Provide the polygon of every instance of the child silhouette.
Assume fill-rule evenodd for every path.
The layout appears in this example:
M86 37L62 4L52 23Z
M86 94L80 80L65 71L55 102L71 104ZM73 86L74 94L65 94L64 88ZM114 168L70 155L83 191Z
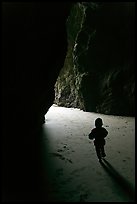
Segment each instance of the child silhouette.
M97 118L95 121L95 125L96 127L92 129L89 135L89 139L93 140L94 139L95 139L94 142L95 147L97 156L99 160L100 163L102 161L101 158L106 156L104 148L105 144L106 143L104 138L108 135L108 131L103 127L102 128L103 123L101 118Z

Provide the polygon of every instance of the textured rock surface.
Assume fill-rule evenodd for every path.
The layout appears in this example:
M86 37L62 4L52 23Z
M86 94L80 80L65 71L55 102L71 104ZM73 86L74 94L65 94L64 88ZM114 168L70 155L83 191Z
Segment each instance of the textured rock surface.
M134 77L134 40L135 18L134 3L126 2L119 3L77 3L71 11L71 14L68 21L68 51L66 59L55 86L55 103L61 106L72 107L77 107L87 111L93 111L107 114L122 115L134 115L134 106L135 108L134 99L135 80Z

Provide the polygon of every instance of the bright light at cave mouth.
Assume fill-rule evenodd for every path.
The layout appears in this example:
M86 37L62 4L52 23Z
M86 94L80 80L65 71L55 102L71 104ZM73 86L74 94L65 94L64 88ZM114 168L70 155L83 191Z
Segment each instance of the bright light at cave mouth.
M62 106L62 107L59 106L55 104L53 104L49 109L45 115L45 123L47 123L52 120L53 120L53 118L59 119L57 118L62 117L62 115L66 116L64 115L70 115L69 109L70 111L70 109L73 110L77 110L75 109L79 110L81 109L73 108L67 108Z
M51 118L51 117L55 115L55 111L56 107L59 107L55 104L53 104L48 110L46 114L45 115L45 122L47 122L49 117ZM50 112L50 117L49 115Z

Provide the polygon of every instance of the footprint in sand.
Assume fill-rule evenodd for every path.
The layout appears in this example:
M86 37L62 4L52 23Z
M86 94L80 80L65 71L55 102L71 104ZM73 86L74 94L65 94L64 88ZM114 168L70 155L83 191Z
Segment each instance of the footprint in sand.
M62 149L58 149L57 152L63 152L63 150Z
M124 160L123 158L123 162L126 162L125 158Z
M72 163L72 160L64 157L64 156L58 153L50 153L52 156L57 157L62 160L66 160L64 161L67 162Z
M71 159L66 159L68 162L73 163Z
M68 149L67 144L63 144L63 149L58 149L57 152L63 152L67 150L69 150L69 147Z
M52 156L57 157L63 160L65 160L65 156L64 158L61 154L57 153L50 153Z

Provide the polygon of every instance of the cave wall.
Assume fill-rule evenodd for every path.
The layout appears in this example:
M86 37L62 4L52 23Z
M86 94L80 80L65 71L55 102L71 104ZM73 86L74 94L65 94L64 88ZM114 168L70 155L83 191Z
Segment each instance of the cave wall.
M49 201L49 188L48 181L49 176L43 166L42 151L42 125L44 122L44 116L54 101L54 85L60 70L63 65L67 50L67 43L66 22L70 11L71 3L55 2L3 2L2 5L2 84L2 165L2 201L5 202ZM46 147L44 147L44 154L46 154Z
M76 107L88 111L92 111L106 114L134 116L135 112L135 100L134 95L135 85L134 70L135 72L134 57L134 50L135 38L134 34L135 30L135 6L134 2L119 2L111 3L107 2L97 3L86 2L84 3L76 3L71 10L71 13L67 23L68 46L68 50L64 65L61 71L55 86L55 103L61 106L72 107Z

